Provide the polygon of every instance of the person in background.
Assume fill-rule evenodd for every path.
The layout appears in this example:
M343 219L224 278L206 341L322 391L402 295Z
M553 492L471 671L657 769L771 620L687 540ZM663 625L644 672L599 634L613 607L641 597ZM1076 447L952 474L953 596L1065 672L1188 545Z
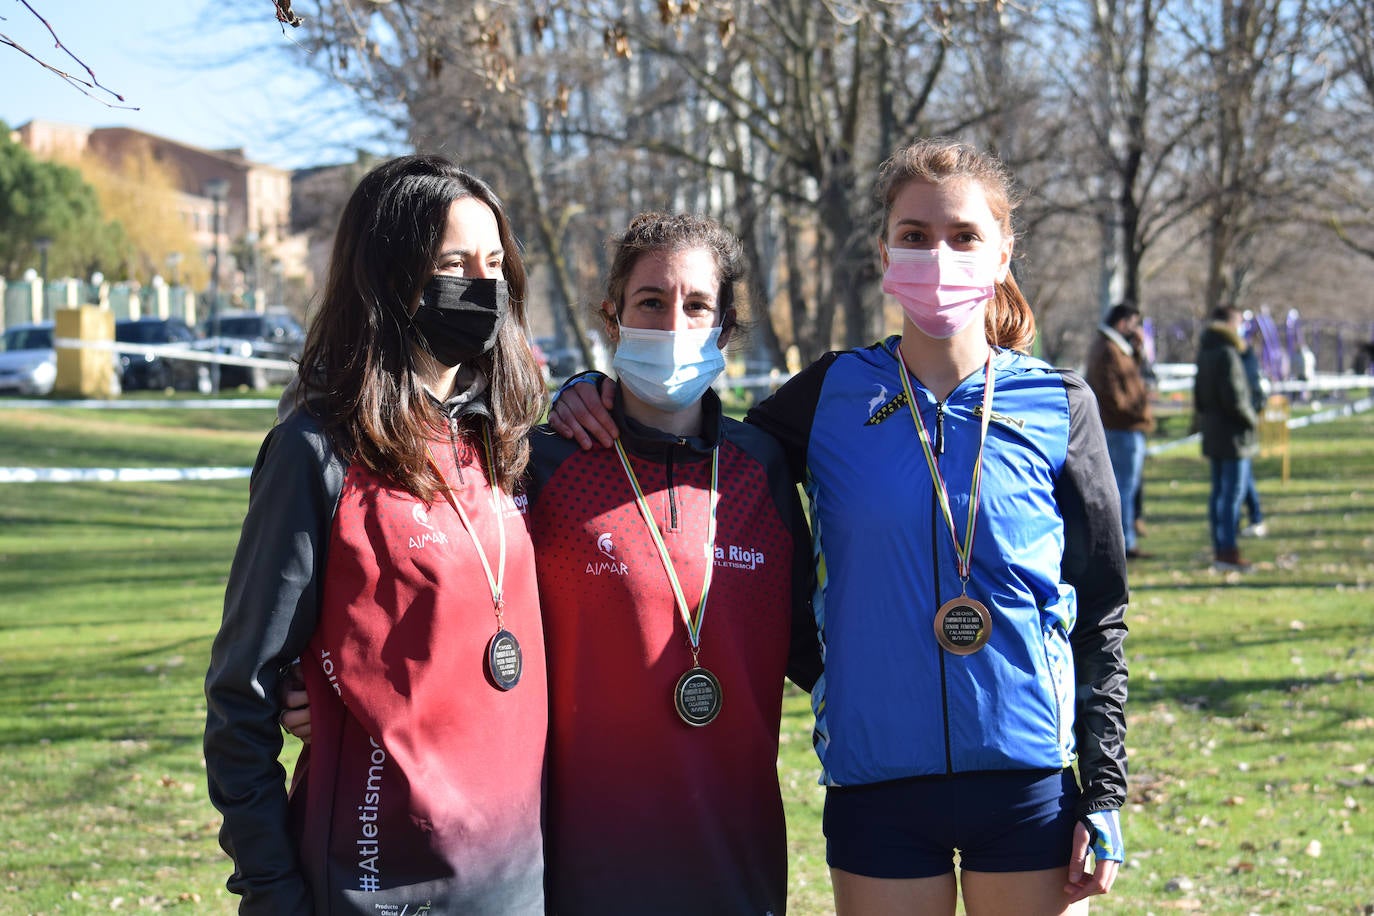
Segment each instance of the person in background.
M903 305L903 333L862 349L827 354L750 411L746 421L774 434L810 499L817 582L813 603L826 669L813 690L814 742L827 788L824 822L837 914L954 914L961 893L966 911L988 915L1083 913L1088 897L1110 891L1123 855L1119 811L1125 800L1126 564L1119 501L1093 397L1082 379L1018 352L1033 340L1034 320L1009 271L1013 244L1011 181L998 161L964 144L937 138L896 151L877 180L884 288ZM570 385L551 412L551 425L586 448L615 441L611 386Z
M274 915L408 913L536 916L544 911L541 817L548 707L543 632L524 506L512 496L529 458L528 432L544 410L548 394L525 337L525 274L501 203L485 183L437 156L405 156L379 165L361 180L341 215L322 303L310 330L287 415L266 437L252 476L247 510L206 679L205 759L211 800L224 816L220 842L235 864L228 888L241 896L240 913ZM287 667L298 657L313 714L312 743L298 764L289 801L280 764L279 696Z
M1208 506L1208 520L1213 553L1213 567L1219 571L1248 571L1253 567L1241 555L1237 545L1241 509L1251 461L1258 450L1257 435L1258 420L1246 375L1242 353L1246 346L1240 335L1242 316L1240 309L1222 305L1213 311L1199 341L1193 397L1197 425L1201 433L1203 455L1209 459L1211 470L1211 487Z
M1157 376L1146 338L1144 321L1130 341L1133 348L1136 361L1147 387L1153 395L1157 385ZM1137 539L1145 537L1147 533L1147 525L1145 519L1145 480L1142 473L1136 492L1134 509L1134 527Z
M1258 418L1263 416L1266 398L1266 383L1261 369L1259 355L1255 344L1248 340L1247 334L1241 333L1242 346L1241 355L1253 408ZM1243 505L1248 523L1240 529L1239 536L1243 538L1264 538L1268 532L1254 474L1254 460L1249 462L1244 486Z
M1144 354L1137 353L1141 324L1141 313L1129 302L1111 307L1089 349L1085 378L1096 397L1119 495L1127 559L1144 559L1150 556L1137 548L1136 509L1146 453L1146 435L1153 427L1151 396L1140 366Z

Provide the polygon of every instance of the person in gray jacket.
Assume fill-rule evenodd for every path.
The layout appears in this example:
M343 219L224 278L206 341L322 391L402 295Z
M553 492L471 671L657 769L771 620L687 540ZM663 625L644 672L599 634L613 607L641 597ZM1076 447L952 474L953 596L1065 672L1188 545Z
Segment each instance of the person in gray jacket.
M1258 450L1257 435L1258 417L1254 408L1242 356L1245 344L1240 335L1242 313L1234 307L1222 306L1213 311L1200 339L1194 388L1194 406L1197 424L1202 436L1202 451L1211 463L1211 489L1208 512L1215 568L1221 571L1248 571L1252 566L1241 557L1237 544L1241 509L1251 461Z

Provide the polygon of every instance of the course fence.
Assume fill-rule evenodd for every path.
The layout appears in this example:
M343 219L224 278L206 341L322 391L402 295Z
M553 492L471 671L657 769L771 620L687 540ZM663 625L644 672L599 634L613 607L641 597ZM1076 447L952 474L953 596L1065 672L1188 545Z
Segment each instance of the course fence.
M0 483L73 482L123 482L221 480L247 477L252 469L247 467L144 468L119 468L31 467L0 467ZM1334 393L1367 392L1374 388L1374 377L1347 375L1325 375L1310 379L1273 382L1271 391L1287 394L1313 408L1310 412L1282 421L1288 430L1331 421L1374 409L1374 398L1368 394L1336 405L1320 407L1320 397ZM276 405L276 400L257 398L216 399L192 398L169 398L154 400L77 400L13 398L0 400L0 409L46 409L67 408L90 409L273 409ZM1164 366L1158 389L1162 395L1179 395L1192 390L1187 366ZM1149 445L1147 454L1154 455L1198 442L1200 437L1194 433ZM786 378L771 375L766 381L774 388ZM1176 400L1169 404L1170 409L1189 409L1185 403ZM730 379L731 387L749 379Z

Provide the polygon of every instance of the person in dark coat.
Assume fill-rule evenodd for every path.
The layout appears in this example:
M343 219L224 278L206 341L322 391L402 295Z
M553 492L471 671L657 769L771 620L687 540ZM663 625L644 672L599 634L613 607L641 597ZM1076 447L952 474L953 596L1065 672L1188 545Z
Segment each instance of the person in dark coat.
M1200 339L1194 388L1194 408L1202 439L1202 452L1211 462L1211 490L1208 509L1215 568L1222 571L1248 571L1252 566L1241 557L1237 544L1241 509L1251 461L1258 450L1257 433L1258 417L1254 408L1242 356L1245 344L1240 335L1242 316L1237 308L1222 305L1213 311Z

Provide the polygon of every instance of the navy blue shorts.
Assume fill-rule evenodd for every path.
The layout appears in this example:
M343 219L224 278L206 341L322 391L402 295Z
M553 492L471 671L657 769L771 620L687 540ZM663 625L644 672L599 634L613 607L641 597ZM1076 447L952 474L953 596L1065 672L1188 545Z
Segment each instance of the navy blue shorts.
M943 777L921 777L853 787L832 787L827 790L823 819L828 866L858 875L877 878L906 879L933 877L953 872L953 852L959 851L961 868L972 871L999 872L1033 871L1068 866L1079 790L1071 769L1060 772L1030 771L984 772Z

